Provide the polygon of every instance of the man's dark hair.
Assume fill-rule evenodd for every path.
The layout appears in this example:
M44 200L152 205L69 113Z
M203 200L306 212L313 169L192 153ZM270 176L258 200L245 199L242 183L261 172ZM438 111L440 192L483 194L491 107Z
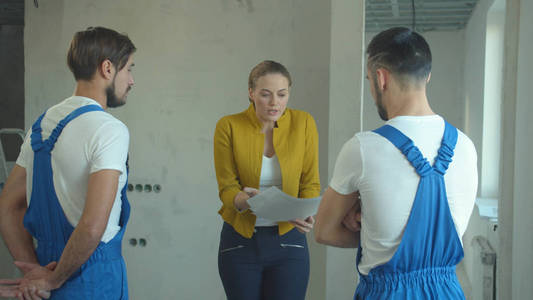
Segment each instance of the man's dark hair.
M418 82L422 81L426 81L431 71L431 64L432 58L429 46L424 38L419 34L408 28L400 27L395 27L381 32L373 38L368 47L366 52L368 56L368 65L372 73L379 68L384 68L388 70L399 78L402 84L414 81Z
M67 59L67 63L76 80L91 80L98 68L104 60L108 59L114 65L118 72L125 66L131 54L135 52L136 48L127 35L119 33L113 30L102 27L90 27L86 30L77 32L72 39L68 52Z

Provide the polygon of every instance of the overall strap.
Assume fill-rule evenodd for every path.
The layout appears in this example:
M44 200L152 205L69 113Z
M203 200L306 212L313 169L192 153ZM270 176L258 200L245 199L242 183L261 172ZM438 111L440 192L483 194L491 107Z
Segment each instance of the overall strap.
M44 141L42 139L42 129L41 124L42 120L46 113L46 112L41 115L32 126L31 142L32 148L35 153L45 146L48 151L52 151L57 140L65 126L71 121L77 117L85 113L93 111L104 111L102 107L92 104L94 105L88 105L77 108L60 121L56 127L51 133L48 139Z
M62 131L67 124L74 119L79 116L85 113L93 111L103 111L102 107L98 105L87 105L78 108L73 111L63 119L61 120L45 142L51 151L53 149L56 142Z
M44 145L42 139L42 131L41 124L42 120L46 113L46 110L34 123L32 126L31 143L32 148L34 152L36 152L41 149Z
M130 216L130 212L131 208L127 197L127 191L129 176L129 156L128 154L126 161L126 169L127 173L126 182L124 186L121 191L121 198L122 202L121 207L121 214L119 220L119 226L121 226L121 231L124 231L127 224Z
M382 136L388 140L402 152L406 158L411 164L415 169L418 174L422 177L432 173L433 169L427 160L422 154L419 149L415 146L411 139L409 138L400 131L392 126L388 125L385 125L372 131Z
M356 259L356 269L360 277L362 275L359 269L359 265L361 261L362 257L362 252L361 239L359 239L359 245L357 250Z
M449 123L445 121L445 128L443 137L439 151L434 163L434 170L443 176L446 172L454 154L454 150L457 142L458 134L457 129Z

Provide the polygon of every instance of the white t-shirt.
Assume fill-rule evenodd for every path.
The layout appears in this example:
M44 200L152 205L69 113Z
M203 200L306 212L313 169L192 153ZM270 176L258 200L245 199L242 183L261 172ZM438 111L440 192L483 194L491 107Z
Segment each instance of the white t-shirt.
M109 242L120 229L119 222L121 210L121 191L127 181L126 163L129 144L129 133L127 127L120 121L107 112L93 111L81 115L74 119L64 128L53 149L51 158L54 186L60 204L69 222L75 227L78 223L81 217L86 199L89 175L98 171L106 169L117 170L121 172L115 201L113 205L106 229L102 237L103 242ZM73 96L50 108L41 122L43 140L47 139L51 132L64 117L79 107L93 104L100 105L95 101L86 97ZM26 168L27 178L26 184L28 202L30 202L32 189L33 153L31 146L31 131L30 129L21 148L21 152L16 162L20 166Z
M262 163L260 178L260 186L259 190L261 191L270 187L275 186L282 190L282 179L280 166L279 161L276 155L275 155L270 158L266 156L263 156ZM278 225L274 222L265 218L257 217L255 225L256 227L273 226Z
M410 213L420 178L403 154L390 142L382 136L372 132L360 132L345 143L338 156L330 186L334 191L346 195L358 190L361 196L362 208L361 245L363 249L363 255L359 267L360 272L366 275L373 267L384 264L390 260L398 247ZM477 155L473 144L467 136L458 130L458 139L452 160L444 177L448 202L458 235L461 238L465 231L473 208L477 191ZM399 116L385 123L394 127L410 138L432 165L440 147L444 130L444 120L438 115L430 116Z

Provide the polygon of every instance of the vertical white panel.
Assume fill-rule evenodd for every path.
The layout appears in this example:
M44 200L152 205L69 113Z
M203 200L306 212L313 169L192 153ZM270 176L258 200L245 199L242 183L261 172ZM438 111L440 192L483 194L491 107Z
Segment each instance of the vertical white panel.
M338 0L333 0L331 12L331 50L330 73L329 150L329 177L331 177L336 158L343 144L357 132L361 130L361 110L363 66L364 21L364 1ZM342 249L327 247L327 286L326 299L330 300L343 299L352 299L357 282L355 263L356 250L352 249Z

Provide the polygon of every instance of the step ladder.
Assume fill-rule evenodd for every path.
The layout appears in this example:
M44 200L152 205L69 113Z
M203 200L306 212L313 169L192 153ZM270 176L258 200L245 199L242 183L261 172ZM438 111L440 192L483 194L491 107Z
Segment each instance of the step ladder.
M14 161L7 161L6 159L2 141L2 137L6 135L16 135L20 137L24 142L25 136L25 131L21 129L15 128L4 128L0 130L0 191L2 190L5 183L9 175L9 174L15 163Z

